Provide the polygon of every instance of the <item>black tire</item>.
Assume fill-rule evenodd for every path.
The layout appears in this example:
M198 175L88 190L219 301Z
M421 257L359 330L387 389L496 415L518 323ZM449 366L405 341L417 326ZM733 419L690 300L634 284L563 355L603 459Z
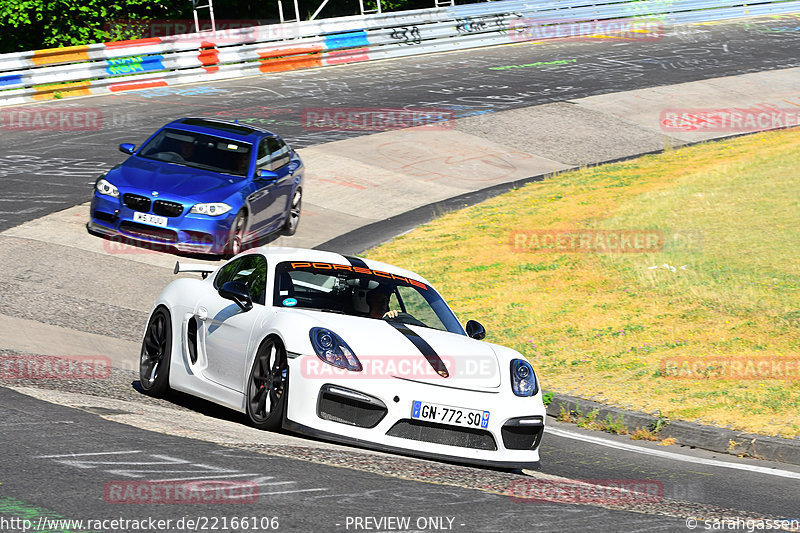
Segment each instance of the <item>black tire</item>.
M283 234L287 236L291 236L295 234L299 225L302 200L302 190L298 187L294 192L284 224L283 230Z
M170 368L172 337L170 313L163 307L158 307L149 319L142 345L140 356L140 384L144 392L152 396L162 396L169 390L169 372Z
M252 425L257 428L267 430L275 430L281 427L287 400L288 382L288 367L286 353L280 342L275 339L267 339L260 346L248 379L246 391L246 411Z
M231 257L236 255L244 250L244 240L247 223L247 215L244 211L240 211L236 216L231 226L231 229L225 247L225 251L224 255Z

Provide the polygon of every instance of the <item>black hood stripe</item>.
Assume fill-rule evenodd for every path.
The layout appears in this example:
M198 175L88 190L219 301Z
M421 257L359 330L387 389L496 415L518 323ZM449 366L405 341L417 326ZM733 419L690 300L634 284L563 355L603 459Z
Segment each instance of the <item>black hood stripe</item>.
M345 255L343 255L344 258L348 260L351 266L355 267L364 268L368 269L369 268L365 262L361 259L357 257Z
M449 373L443 361L432 347L421 337L415 332L402 323L388 320L389 324L411 341L422 354L437 373L441 376L445 378L449 377ZM365 262L361 259L353 256L343 255L343 257L349 261L352 267L369 268Z
M388 320L388 324L392 326L414 344L416 348L420 351L435 371L441 376L445 378L450 376L445 364L430 344L429 344L415 332L402 323Z

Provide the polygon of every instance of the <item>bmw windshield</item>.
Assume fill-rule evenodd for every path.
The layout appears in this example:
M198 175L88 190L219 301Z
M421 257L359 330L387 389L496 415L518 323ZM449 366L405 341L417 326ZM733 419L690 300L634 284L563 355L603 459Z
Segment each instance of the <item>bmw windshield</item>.
M457 319L444 301L432 287L419 281L390 273L354 266L315 262L284 262L277 265L273 306L287 308L295 307L369 318L390 320L465 335L464 331Z
M249 168L251 144L183 130L166 129L161 131L141 149L137 155L144 158L239 176L246 176Z

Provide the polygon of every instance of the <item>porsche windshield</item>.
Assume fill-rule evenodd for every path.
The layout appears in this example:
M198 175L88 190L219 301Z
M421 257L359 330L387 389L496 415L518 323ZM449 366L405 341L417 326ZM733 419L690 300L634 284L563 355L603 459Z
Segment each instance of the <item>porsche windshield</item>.
M246 176L249 168L251 149L251 144L188 131L169 129L164 129L141 149L138 155L144 158L178 164L191 167L240 176Z
M277 307L295 307L376 319L384 319L451 332L464 335L464 330L448 306L432 287L416 280L376 270L354 266L314 262L284 262L277 265L273 305Z

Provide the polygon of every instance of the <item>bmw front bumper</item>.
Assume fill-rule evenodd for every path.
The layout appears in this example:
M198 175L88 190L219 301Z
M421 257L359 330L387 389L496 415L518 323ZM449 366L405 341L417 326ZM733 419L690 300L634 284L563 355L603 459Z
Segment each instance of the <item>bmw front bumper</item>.
M136 211L124 205L119 199L95 193L91 203L90 220L86 227L92 232L121 240L131 240L145 244L147 248L162 250L172 248L184 253L215 254L224 254L235 212L217 217L188 213L189 207L185 206L182 215L175 217L167 217L167 226L157 226L135 221L133 216Z

